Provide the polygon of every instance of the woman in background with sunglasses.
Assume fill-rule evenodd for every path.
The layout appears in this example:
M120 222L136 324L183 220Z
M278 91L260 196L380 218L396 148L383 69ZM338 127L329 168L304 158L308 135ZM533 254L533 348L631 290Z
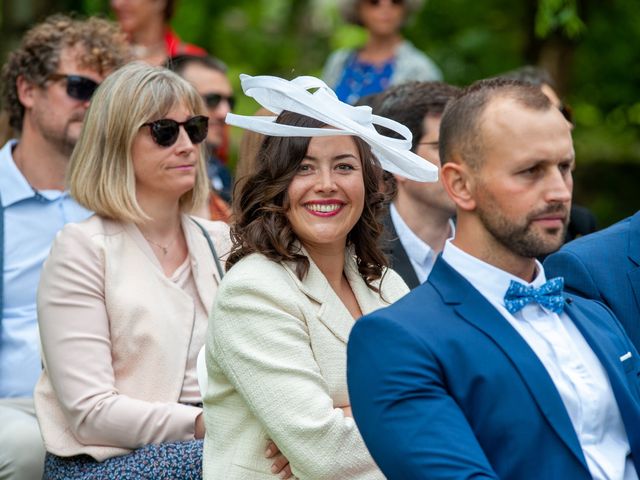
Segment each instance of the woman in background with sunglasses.
M215 252L228 252L228 228L224 223L195 220L186 214L206 199L208 186L201 144L208 132L202 99L186 81L167 70L133 62L110 75L97 90L88 109L80 139L71 158L69 180L71 193L81 205L96 213L85 222L69 225L60 232L44 265L38 295L38 314L45 368L35 391L35 404L46 448L45 479L143 478L200 479L204 426L196 370L196 355L204 343L207 320L221 274Z
M341 49L331 54L325 65L322 76L326 83L333 88L340 100L353 105L362 97L378 93L390 86L410 81L431 81L442 80L442 73L435 63L402 36L401 29L410 15L418 11L425 0L340 0L339 5L340 12L346 22L362 26L367 30L368 38L364 46L359 49Z

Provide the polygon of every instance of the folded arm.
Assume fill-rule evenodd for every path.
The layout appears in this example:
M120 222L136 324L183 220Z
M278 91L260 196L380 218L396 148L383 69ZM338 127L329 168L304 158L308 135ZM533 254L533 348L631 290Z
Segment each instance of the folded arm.
M250 279L226 279L213 312L208 352L246 402L253 415L262 423L268 435L289 461L294 474L301 478L345 478L356 479L371 476L377 469L366 449L352 419L340 408L334 406L326 383L315 360L303 314L294 301L298 293L276 281L262 288ZM271 272L260 270L262 278L269 278Z

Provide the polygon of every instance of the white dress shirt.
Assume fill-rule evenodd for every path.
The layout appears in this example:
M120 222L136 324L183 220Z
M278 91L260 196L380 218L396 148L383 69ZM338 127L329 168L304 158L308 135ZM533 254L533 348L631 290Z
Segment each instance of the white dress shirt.
M527 283L516 277L468 254L447 240L442 255L444 260L474 286L503 316L523 338L535 353L546 369L560 395L569 415L593 478L597 480L630 480L638 478L630 453L628 438L608 377L602 365L569 316L563 312L559 315L532 302L513 315L504 306L504 296L512 280L535 287L540 287L546 280L542 265L536 261L538 273L532 283Z
M399 239L408 257L420 283L424 283L428 277L435 263L438 254L426 243L414 233L401 217L394 204L390 204L390 216ZM449 239L453 238L455 234L455 225L453 221L449 219L450 230L451 234Z

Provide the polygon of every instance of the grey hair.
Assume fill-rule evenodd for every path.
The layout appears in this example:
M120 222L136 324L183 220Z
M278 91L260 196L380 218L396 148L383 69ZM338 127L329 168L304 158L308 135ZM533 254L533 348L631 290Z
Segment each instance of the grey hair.
M358 10L359 5L362 0L338 0L338 7L343 18L346 22L358 25L361 25ZM404 0L405 14L405 19L411 14L420 10L424 4L426 0Z

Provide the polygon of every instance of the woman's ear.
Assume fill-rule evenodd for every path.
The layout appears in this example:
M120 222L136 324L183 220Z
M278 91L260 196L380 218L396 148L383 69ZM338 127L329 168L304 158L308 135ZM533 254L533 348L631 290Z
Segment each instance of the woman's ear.
M454 159L445 163L441 169L441 180L449 196L455 203L458 208L465 211L473 211L477 205L473 195L474 189L474 177L469 166L460 159L458 155L454 155Z

